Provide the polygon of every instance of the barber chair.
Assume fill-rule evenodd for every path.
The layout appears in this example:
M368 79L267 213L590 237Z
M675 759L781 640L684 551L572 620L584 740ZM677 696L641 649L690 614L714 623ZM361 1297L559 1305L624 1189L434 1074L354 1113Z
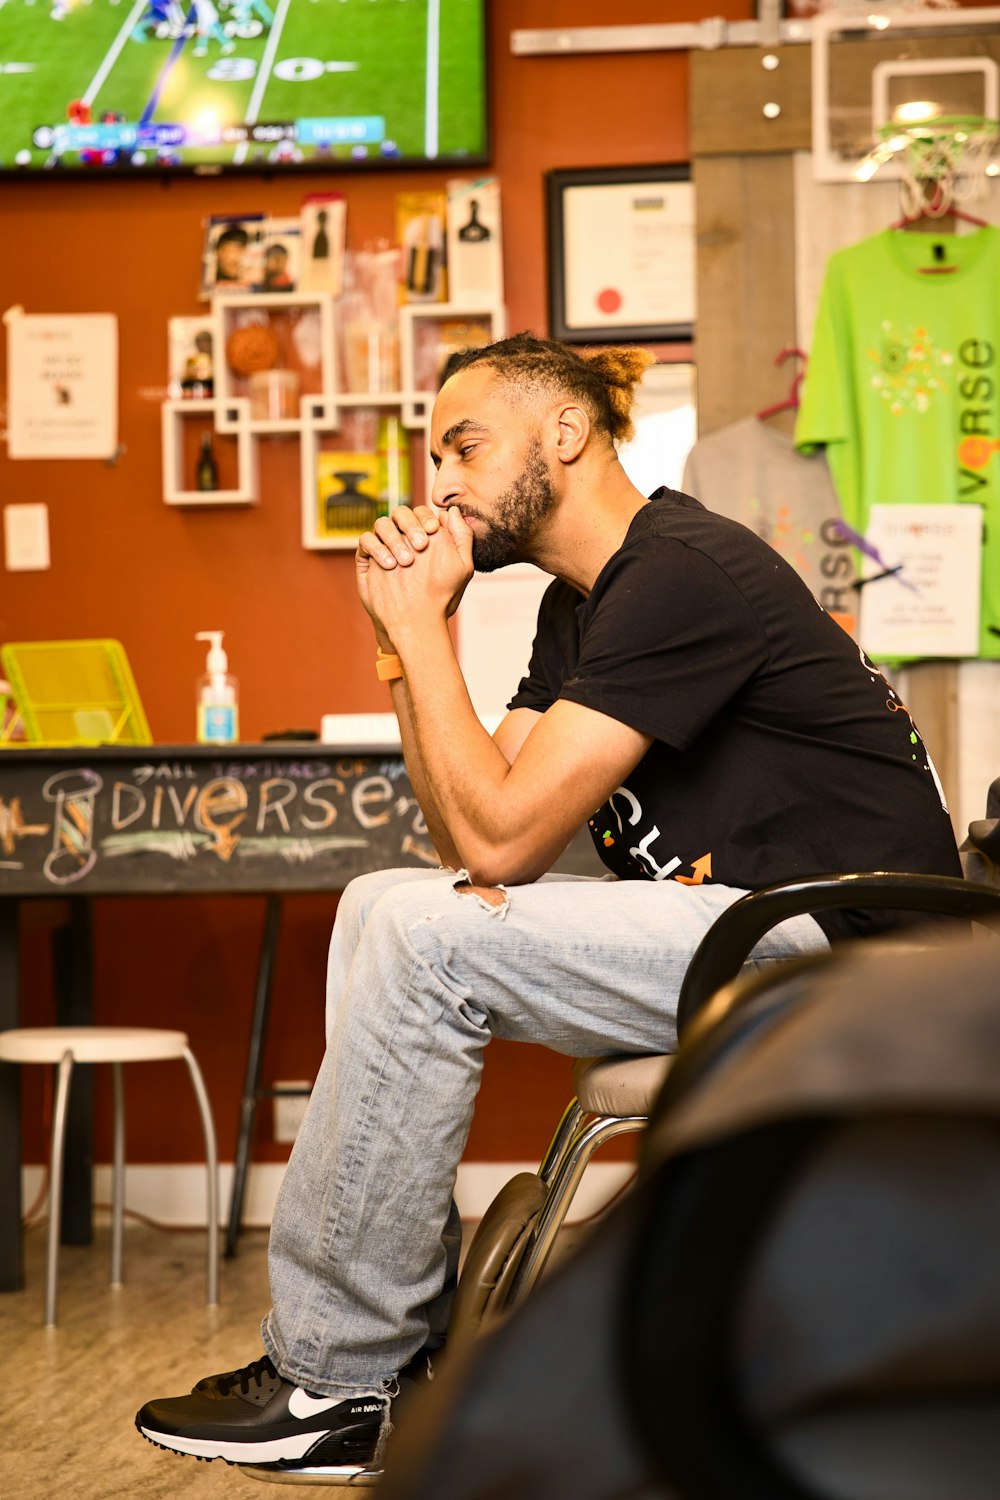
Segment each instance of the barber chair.
M623 1131L645 1129L657 1099L673 1098L673 1080L690 1076L687 1037L714 1032L721 1017L740 997L838 960L840 950L767 966L737 980L754 947L770 929L790 917L830 909L898 909L1000 925L1000 891L957 878L881 872L829 876L768 887L741 898L717 919L693 956L679 996L677 1056L585 1060L574 1065L575 1092L537 1174L518 1174L489 1206L466 1255L456 1297L443 1370L428 1389L411 1398L399 1432L389 1449L392 1466L384 1476L366 1473L353 1479L358 1486L379 1483L386 1500L491 1500L494 1495L516 1494L522 1500L647 1500L644 1488L614 1488L626 1472L633 1487L649 1467L613 1406L592 1407L606 1396L606 1360L618 1333L618 1304L606 1294L630 1275L635 1242L652 1207L648 1177L597 1227L589 1242L529 1296L543 1270L587 1163L600 1143ZM342 1476L245 1468L254 1478L293 1484L344 1485ZM893 961L908 948L927 946L926 934L911 929L891 946ZM562 1456L573 1481L565 1483L548 1461ZM688 1500L653 1486L648 1500ZM721 1500L742 1500L741 1492L706 1491ZM565 1445L571 1439L580 1462L569 1463ZM491 1489L488 1474L497 1460L498 1485ZM492 1350L484 1377L481 1350ZM476 1401L461 1405L473 1382ZM748 1490L746 1500L767 1500Z
M643 1129L673 1061L671 1055L585 1059L574 1063L574 1092L537 1173L520 1173L509 1181L489 1206L466 1253L449 1329L449 1347L489 1326L529 1294L548 1262L586 1167L597 1148L617 1134ZM682 1039L695 1014L738 973L766 932L792 916L832 909L899 909L937 916L974 917L1000 911L999 892L959 878L881 872L830 876L774 885L743 897L719 917L694 954L678 998L677 1035ZM908 929L893 943L896 951L914 942Z
M967 836L960 846L960 856L965 879L994 886L1000 886L1000 776L993 781L988 790L985 818L969 823Z
M614 1207L585 1244L484 1337L459 1346L426 1396L409 1408L390 1447L380 1500L486 1500L509 1493L527 1500L898 1500L978 1500L994 1491L1000 1466L1000 1136L1000 968L996 944L966 930L907 952L878 939L734 977L766 914L781 921L791 901L935 911L1000 926L1000 891L930 877L850 876L749 896L721 918L692 964L678 1053L649 1118L635 1191Z

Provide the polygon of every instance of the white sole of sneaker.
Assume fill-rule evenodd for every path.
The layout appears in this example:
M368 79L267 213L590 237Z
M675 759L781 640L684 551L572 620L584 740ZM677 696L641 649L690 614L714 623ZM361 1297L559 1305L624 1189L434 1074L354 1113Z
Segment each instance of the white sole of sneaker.
M282 1484L307 1484L315 1486L348 1487L356 1488L377 1485L382 1472L364 1469L309 1467L293 1470L277 1470L242 1464L239 1471L261 1481Z
M180 1437L162 1433L141 1425L138 1429L145 1438L164 1449L187 1455L209 1460L220 1458L231 1464L254 1465L301 1459L326 1435L315 1431L268 1442L238 1442Z

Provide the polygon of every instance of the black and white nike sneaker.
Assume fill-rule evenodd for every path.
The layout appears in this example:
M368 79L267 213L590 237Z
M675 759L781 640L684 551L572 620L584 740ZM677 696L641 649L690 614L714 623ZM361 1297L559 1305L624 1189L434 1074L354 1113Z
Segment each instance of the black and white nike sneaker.
M314 1395L280 1376L266 1355L243 1368L201 1381L189 1395L154 1400L143 1406L136 1416L136 1427L147 1440L165 1449L209 1460L220 1458L231 1464L280 1469L312 1469L358 1475L376 1462L383 1426L388 1427L389 1395L340 1399Z

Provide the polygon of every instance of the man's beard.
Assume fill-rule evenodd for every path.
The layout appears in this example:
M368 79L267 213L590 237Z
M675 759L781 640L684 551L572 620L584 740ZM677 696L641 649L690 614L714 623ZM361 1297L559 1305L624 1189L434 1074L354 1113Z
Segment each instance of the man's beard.
M494 516L488 517L474 510L468 511L488 527L484 534L474 534L472 553L474 568L479 572L492 572L510 563L526 559L525 546L538 526L555 508L556 496L540 442L536 437L533 441L522 471L498 500Z

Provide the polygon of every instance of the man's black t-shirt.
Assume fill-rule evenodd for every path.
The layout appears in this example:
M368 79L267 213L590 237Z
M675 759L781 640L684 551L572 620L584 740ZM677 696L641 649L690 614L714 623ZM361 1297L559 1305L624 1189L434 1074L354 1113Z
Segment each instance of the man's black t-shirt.
M620 878L668 878L691 884L711 881L746 889L816 874L881 869L961 875L956 845L936 773L910 716L888 682L845 632L823 611L792 568L750 531L674 491L661 490L636 514L622 546L601 571L588 598L557 579L543 597L529 669L510 705L544 712L559 697L602 712L654 738L648 753L589 823L602 862ZM833 913L819 919L831 939L890 924L887 914Z

